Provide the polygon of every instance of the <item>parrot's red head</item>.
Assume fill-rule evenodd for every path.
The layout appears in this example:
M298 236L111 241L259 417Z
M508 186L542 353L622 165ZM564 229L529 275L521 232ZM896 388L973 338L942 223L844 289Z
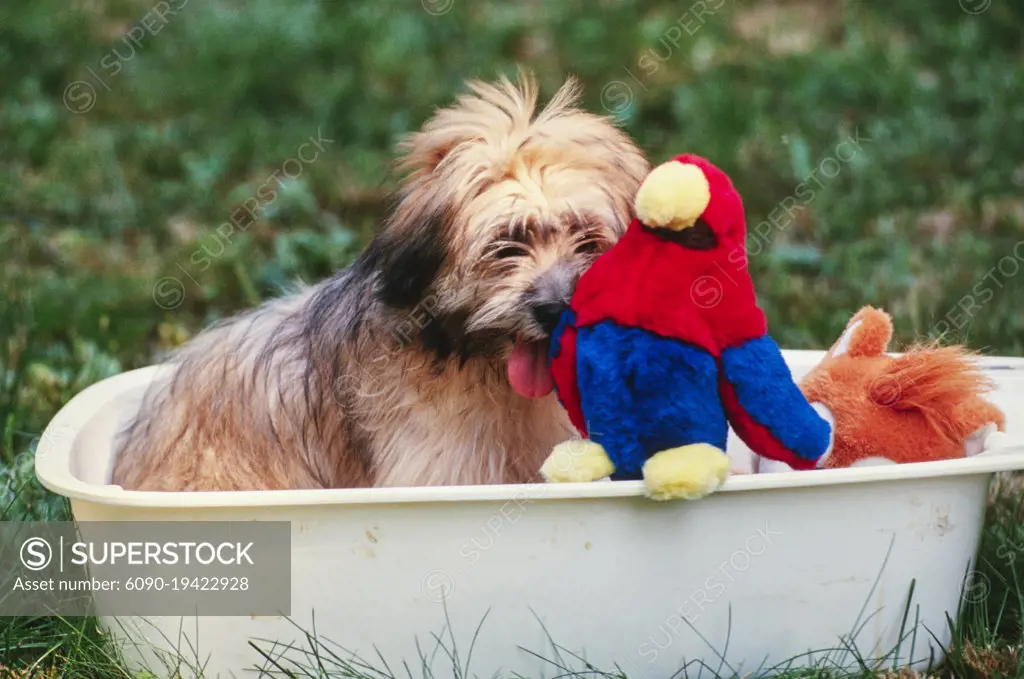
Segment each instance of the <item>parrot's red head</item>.
M636 216L643 226L663 238L693 250L731 251L738 245L743 245L746 237L744 212L741 198L727 175L704 158L691 154L682 154L651 170L638 190L635 200Z

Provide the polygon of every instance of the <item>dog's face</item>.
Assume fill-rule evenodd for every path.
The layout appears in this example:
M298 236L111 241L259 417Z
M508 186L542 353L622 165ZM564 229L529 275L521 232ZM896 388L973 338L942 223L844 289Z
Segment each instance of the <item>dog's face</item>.
M631 217L633 197L650 165L628 137L606 119L574 108L579 93L575 81L568 81L543 111L536 113L536 89L529 79L516 86L506 80L497 85L471 84L472 94L461 97L455 106L440 110L421 130L404 142L401 168L409 172L391 219L367 251L379 271L381 298L392 307L409 309L430 298L430 317L420 333L427 348L442 358L456 354L463 360L475 357L507 362L509 381L523 396L542 396L552 390L547 368L547 343L583 271L623 233Z

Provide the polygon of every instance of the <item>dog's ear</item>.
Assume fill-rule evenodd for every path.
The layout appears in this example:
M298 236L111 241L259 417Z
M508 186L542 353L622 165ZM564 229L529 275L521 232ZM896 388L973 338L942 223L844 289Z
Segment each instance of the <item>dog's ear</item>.
M373 239L363 255L363 263L378 275L379 287L378 293L383 303L396 308L408 308L417 305L431 289L447 258L451 218L450 209L435 200L424 200L416 194L408 194L399 198L383 228Z

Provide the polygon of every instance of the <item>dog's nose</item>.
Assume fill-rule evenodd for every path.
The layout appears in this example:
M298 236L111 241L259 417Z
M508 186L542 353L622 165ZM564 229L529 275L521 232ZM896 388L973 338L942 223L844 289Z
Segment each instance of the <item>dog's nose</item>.
M545 332L549 334L553 332L557 326L563 312L568 308L567 304L561 301L543 301L535 304L532 309L533 316L537 322Z

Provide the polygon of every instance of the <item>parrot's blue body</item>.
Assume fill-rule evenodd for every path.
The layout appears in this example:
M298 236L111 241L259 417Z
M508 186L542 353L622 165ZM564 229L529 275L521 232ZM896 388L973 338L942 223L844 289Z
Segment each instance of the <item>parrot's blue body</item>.
M581 407L587 422L589 438L613 453L617 479L640 479L643 464L653 453L684 444L706 442L724 450L728 429L727 420L718 395L717 372L714 357L700 349L638 329L620 326L611 320L581 329L576 336L577 379L581 392Z

